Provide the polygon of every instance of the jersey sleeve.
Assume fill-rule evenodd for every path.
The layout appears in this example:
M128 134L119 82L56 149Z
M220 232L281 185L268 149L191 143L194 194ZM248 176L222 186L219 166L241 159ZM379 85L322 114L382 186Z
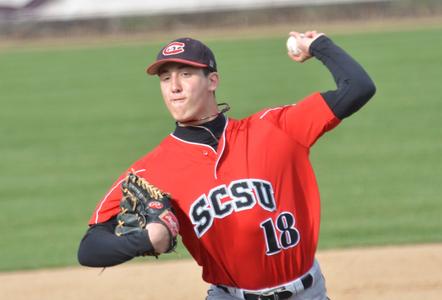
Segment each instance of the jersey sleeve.
M146 170L143 165L143 160L141 159L136 162L129 168L119 176L117 180L113 183L111 187L97 205L92 215L89 220L89 225L92 225L105 222L112 218L114 216L118 214L120 210L120 201L122 197L121 184L125 179L129 171L133 170L137 175L143 176L143 174Z
M285 132L299 143L304 146L309 148L316 142L318 138L328 131L339 125L340 121L331 110L323 98L320 93L315 93L295 104L268 109L258 114L259 119L266 120L272 123Z

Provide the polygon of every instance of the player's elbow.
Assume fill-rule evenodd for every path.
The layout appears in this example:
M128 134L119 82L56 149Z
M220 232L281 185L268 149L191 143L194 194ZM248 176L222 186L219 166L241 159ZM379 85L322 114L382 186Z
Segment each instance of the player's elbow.
M348 101L344 101L335 109L339 110L339 117L342 119L348 117L359 110L362 107L372 98L376 91L376 87L373 81L368 76L364 78L357 80L353 80L349 85L346 91L345 97L347 97Z
M113 265L105 261L106 255L100 251L104 245L100 245L99 241L88 231L81 241L77 253L77 259L80 265L88 267L105 267Z
M91 254L88 244L85 240L85 238L84 237L80 243L77 254L77 259L80 265L90 267L99 267Z
M79 250L77 254L77 259L80 265L88 267L97 267L97 266L93 264L93 262L89 260L88 256L84 254L85 253Z
M366 101L364 102L366 102L372 98L376 92L376 87L374 83L371 78L368 77L360 86L360 97Z
M361 74L349 81L348 90L348 94L352 96L356 105L359 108L367 102L372 98L376 91L376 87L373 81L368 74Z

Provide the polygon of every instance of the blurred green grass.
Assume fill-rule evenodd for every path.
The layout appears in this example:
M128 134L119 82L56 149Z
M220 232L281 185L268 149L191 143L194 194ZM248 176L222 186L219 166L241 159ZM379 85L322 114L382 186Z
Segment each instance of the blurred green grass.
M130 163L150 150L175 127L162 103L157 78L145 76L144 68L155 56L160 44L119 45L121 46L45 49L24 49L0 52L0 130L1 138L0 209L4 215L0 220L0 270L76 265L76 251L91 213L112 182ZM442 56L441 28L413 31L333 35L333 39L352 54L367 70L379 88L374 99L356 115L346 120L336 129L322 138L312 150L312 160L318 177L323 206L320 248L409 243L442 242L442 187L442 132L440 124L442 117L440 63ZM316 60L301 65L293 63L286 57L285 36L271 38L236 40L207 40L217 56L222 83L217 93L220 102L229 102L233 108L229 115L236 118L244 117L263 108L297 101L313 91L333 89L334 83L328 71ZM178 255L163 256L170 258L188 256L183 248L178 248Z

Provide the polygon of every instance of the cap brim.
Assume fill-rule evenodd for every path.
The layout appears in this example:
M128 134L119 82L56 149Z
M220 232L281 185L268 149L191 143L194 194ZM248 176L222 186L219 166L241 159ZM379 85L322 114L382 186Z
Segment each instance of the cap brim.
M184 59L174 58L168 58L170 59L165 59L159 60L150 65L146 70L147 73L151 75L157 75L160 67L165 64L171 62L181 63L184 64L196 67L204 68L208 67L208 65L199 63Z

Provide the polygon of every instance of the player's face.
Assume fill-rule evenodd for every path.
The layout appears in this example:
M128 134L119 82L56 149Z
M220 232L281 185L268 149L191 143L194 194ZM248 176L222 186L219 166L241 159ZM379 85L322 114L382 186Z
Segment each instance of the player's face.
M201 68L195 68L187 65L176 63L169 63L160 68L159 72L160 84L162 95L165 103L169 111L174 119L179 122L187 122L196 120L216 114L218 111L214 96L214 92L218 84L218 73L210 73L207 77Z

